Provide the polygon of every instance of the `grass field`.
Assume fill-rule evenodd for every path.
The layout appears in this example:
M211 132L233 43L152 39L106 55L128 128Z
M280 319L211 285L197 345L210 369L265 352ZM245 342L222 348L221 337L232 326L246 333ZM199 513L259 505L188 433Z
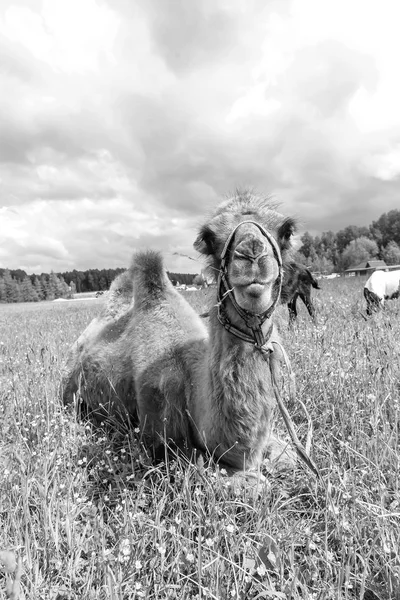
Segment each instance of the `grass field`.
M58 388L68 348L99 310L103 301L14 305L0 305L0 558L5 564L0 573L0 598L45 600L136 599L336 599L392 600L400 597L400 420L400 301L389 302L385 311L366 321L361 280L322 280L323 289L315 294L319 325L313 326L303 306L296 327L284 330L283 338L297 378L297 397L304 403L313 422L313 457L322 474L322 484L299 464L295 472L272 474L257 494L253 487L233 487L228 477L186 463L182 458L152 466L140 446L140 432L127 426L117 431L105 426L99 429L79 421L59 403ZM303 441L309 428L300 403L286 401L300 437ZM198 311L206 309L205 292L185 294ZM21 562L15 571L14 557Z

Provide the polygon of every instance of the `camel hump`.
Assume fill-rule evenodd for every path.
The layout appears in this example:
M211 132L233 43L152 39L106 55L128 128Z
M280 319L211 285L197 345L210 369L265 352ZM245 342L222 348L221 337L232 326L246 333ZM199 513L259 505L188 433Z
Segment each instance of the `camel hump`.
M162 256L158 251L148 250L134 254L131 265L130 270L133 282L135 304L137 303L148 304L155 300L159 300L164 295L168 288L172 286L165 271Z

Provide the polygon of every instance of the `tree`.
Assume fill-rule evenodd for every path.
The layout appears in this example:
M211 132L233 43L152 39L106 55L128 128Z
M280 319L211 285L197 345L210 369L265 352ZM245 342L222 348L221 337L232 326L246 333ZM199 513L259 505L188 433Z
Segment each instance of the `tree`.
M3 277L0 277L0 302L3 303L7 302L6 288Z
M57 276L52 270L49 277L47 300L53 300L62 297L65 292L62 283Z
M107 290L107 281L104 275L101 275L99 279L99 288L102 292L103 291Z
M99 289L98 282L95 271L90 269L87 273L87 287L88 291L96 291Z
M33 287L35 291L39 301L41 301L45 299L45 295L41 282L37 276L35 276L33 282Z
M328 274L332 273L335 269L333 262L324 256L321 257L317 256L317 257L309 266L310 269L315 272L319 272L321 273Z
M366 227L359 227L354 225L350 225L343 230L337 231L336 238L337 250L340 255L351 242L361 237L366 237L370 236L370 230Z
M3 278L5 289L5 296L6 302L11 303L20 301L20 292L19 287L17 282L11 275L9 270L5 269L4 273Z
M42 291L42 299L47 301L49 293L49 289L48 276L47 277L45 273L42 273L40 277L40 283Z
M363 236L351 241L346 247L342 253L341 258L341 268L344 270L363 261L367 261L368 259L377 257L379 251L377 243L373 240L367 239L369 238Z
M314 240L310 233L306 231L300 239L302 243L303 244L299 247L298 251L302 253L305 257L307 259L311 258L311 257L314 251L315 254L314 241Z
M329 261L336 267L339 258L337 248L337 243L336 234L331 231L327 231L322 233L319 251L318 250L318 254Z
M400 246L400 210L395 209L381 215L377 221L373 222L370 228L372 234L381 247L386 246L389 242L394 241Z
M299 251L296 251L294 254L294 260L297 262L306 266L308 265L308 263L307 259L303 253Z
M59 276L58 279L59 284L58 285L58 292L59 296L58 297L66 298L70 296L70 286L67 284L62 276Z
M39 299L36 291L31 281L30 277L25 276L20 284L20 288L21 300L24 302L37 302Z
M319 256L313 249L309 258L307 260L301 252L296 252L294 256L295 261L300 263L304 265L314 272L318 272L330 274L335 270L335 268L331 260L330 260L324 256Z
M396 265L400 264L400 248L398 244L394 241L390 241L382 250L381 254L387 265Z
M23 280L27 275L27 274L24 270L18 269L15 270L9 269L0 268L0 277L4 278L4 273L6 270L10 272L11 277L19 282Z
M81 290L82 273L74 269L73 272L73 280L76 286L77 293L81 293L82 289Z

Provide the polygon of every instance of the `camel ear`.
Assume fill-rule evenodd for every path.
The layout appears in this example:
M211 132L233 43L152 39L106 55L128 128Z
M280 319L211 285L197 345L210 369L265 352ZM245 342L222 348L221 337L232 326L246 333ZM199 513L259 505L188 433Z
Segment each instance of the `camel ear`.
M214 254L215 248L215 235L211 228L207 225L202 226L196 239L193 245L195 249L202 254L209 255Z
M283 250L287 249L290 245L290 241L297 228L295 220L291 218L287 218L281 225L278 230L278 239Z

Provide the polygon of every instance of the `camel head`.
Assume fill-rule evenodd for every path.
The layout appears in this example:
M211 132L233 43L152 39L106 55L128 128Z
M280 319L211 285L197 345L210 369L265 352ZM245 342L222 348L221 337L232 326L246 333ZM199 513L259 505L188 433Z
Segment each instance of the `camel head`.
M208 257L210 267L226 282L225 289L232 290L234 304L247 313L254 315L262 315L272 307L274 308L279 299L282 276L282 266L287 260L287 255L291 245L290 239L295 230L295 221L284 217L275 210L276 206L269 200L246 191L236 193L233 197L218 206L215 213L207 223L202 227L194 244L195 249Z

